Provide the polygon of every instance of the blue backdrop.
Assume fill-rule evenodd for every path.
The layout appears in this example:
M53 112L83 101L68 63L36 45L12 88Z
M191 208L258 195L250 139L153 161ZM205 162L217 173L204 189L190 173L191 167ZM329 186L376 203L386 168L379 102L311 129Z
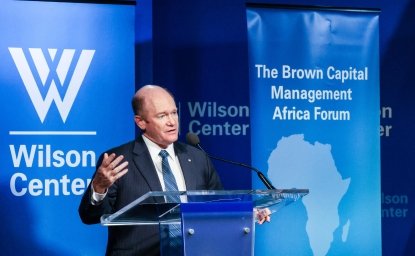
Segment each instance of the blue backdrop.
M82 195L92 176L98 156L104 150L134 137L134 124L130 107L130 99L134 92L134 48L134 6L14 1L3 1L0 13L2 20L0 24L0 102L4 111L0 128L1 140L0 194L2 223L1 232L1 255L103 255L105 250L106 228L99 226L87 226L81 223L77 210Z
M381 255L380 172L380 153L379 122L379 54L378 13L359 10L345 10L322 8L259 7L248 7L247 15L249 48L251 112L252 163L265 170L276 188L307 188L311 192L300 201L272 215L272 223L258 227L255 244L256 255ZM255 180L254 187L259 183Z
M5 112L1 127L1 143L0 148L5 164L0 168L1 186L2 212L6 224L0 234L8 238L1 241L2 248L32 252L43 255L55 250L50 241L60 240L59 246L79 240L63 233L57 236L55 231L48 234L49 225L56 223L47 221L36 222L42 215L30 210L42 208L40 198L52 206L47 207L72 214L66 225L60 227L64 230L68 227L76 227L77 235L87 231L88 236L79 235L81 241L67 250L73 255L98 248L96 254L101 255L104 249L105 228L81 225L76 213L80 195L54 197L36 196L13 196L10 184L11 177L16 173L24 173L29 179L23 183L20 177L18 190L27 185L30 180L37 179L44 180L43 173L47 173L51 179L60 179L66 174L69 179L81 178L85 182L91 175L93 167L84 167L82 172L66 166L54 172L49 168L31 172L24 168L14 168L10 145L21 146L43 145L43 150L35 152L47 152L46 145L51 144L53 150L70 151L72 143L92 146L78 147L86 150L91 149L97 154L106 148L122 141L133 128L128 105L120 104L129 101L133 89L124 94L117 89L103 90L109 83L124 87L135 82L129 64L133 62L133 54L115 55L111 53L132 52L132 44L117 32L128 28L133 29L134 8L122 5L119 9L128 9L126 16L110 11L96 12L92 10L105 10L109 5L81 4L82 8L72 12L76 4L23 1L2 1L0 29L0 73L2 105ZM217 116L211 119L197 115L191 117L189 102L200 102L210 106L216 101L216 106L243 107L249 105L246 11L245 2L252 2L362 8L379 8L381 12L379 20L380 54L380 107L382 129L381 133L382 205L382 255L414 255L415 222L414 205L410 203L414 196L414 156L413 109L414 89L411 85L414 62L414 21L415 2L408 0L395 1L381 0L360 1L356 0L257 0L208 0L139 0L136 8L136 84L157 83L167 86L176 94L184 109L181 135L185 135L192 120L199 120L204 123L249 125L249 117L244 115L227 119ZM48 143L49 138L36 136L31 139L15 135L10 135L9 131L41 131L40 126L41 121L30 99L11 54L9 47L23 49L35 78L41 81L38 72L30 60L31 54L28 48L42 49L42 55L51 58L55 53L57 62L65 49L76 49L72 63L76 63L83 50L96 50L65 123L68 131L100 131L89 126L90 121L97 119L97 127L106 127L107 112L111 109L129 114L125 116L113 115L111 120L122 120L124 125L115 126L111 123L111 136L101 132L95 136L87 137L89 142L84 144L74 137L68 137L65 143ZM210 153L243 162L250 162L250 135L200 135L203 145ZM215 162L227 188L251 188L251 173L246 170ZM63 120L55 104L51 103L48 113L43 121L48 130L57 130L63 126ZM105 104L93 97L94 104L87 104L92 99L79 96L85 93L85 84L95 81L93 95L99 91L115 104ZM114 62L102 59L98 73L95 65L97 58L102 58L101 51L115 58L123 55L125 59ZM91 36L107 47L98 51L86 41ZM55 12L54 5L65 6L65 12ZM87 243L85 237L97 237L93 245ZM100 29L84 25L94 21ZM61 205L60 200L66 201L71 201L70 206ZM48 30L55 23L62 25L58 28ZM127 43L125 47L114 47L121 42ZM77 36L82 30L89 36ZM7 41L10 36L14 40L13 45ZM125 20L125 24L117 23L116 20ZM68 72L68 82L73 70ZM88 118L83 117L81 113L87 113ZM80 121L74 122L75 114ZM131 80L122 82L131 75ZM68 16L78 14L75 19ZM59 50L49 52L48 48ZM73 25L76 29L68 30Z
M225 103L238 101L248 103L247 62L247 48L245 2L257 3L287 4L363 8L378 8L381 12L379 19L380 81L380 106L376 113L382 113L380 122L384 130L379 134L381 139L382 237L382 251L384 255L409 255L414 253L414 223L415 217L412 204L409 203L415 192L412 184L415 180L413 172L414 165L412 159L415 150L411 142L415 139L412 130L415 116L411 114L413 107L414 88L410 85L413 64L414 48L411 44L415 36L413 29L415 5L413 1L406 0L395 2L384 0L379 1L337 0L315 0L311 1L301 0L290 1L276 0L248 1L240 0L224 1L218 0L206 1L200 0L190 1L168 1L154 0L152 4L152 19L153 37L147 40L145 44L138 44L138 49L143 45L151 45L158 58L153 58L152 75L151 81L164 84L184 95L189 89L196 101L206 98L219 98ZM240 161L249 161L250 154L246 153L251 143L244 137L212 137L202 137L203 144L212 153ZM228 188L237 187L246 182L239 169L238 179L233 176L224 178ZM228 167L216 164L220 172L226 172ZM227 146L219 147L218 144Z

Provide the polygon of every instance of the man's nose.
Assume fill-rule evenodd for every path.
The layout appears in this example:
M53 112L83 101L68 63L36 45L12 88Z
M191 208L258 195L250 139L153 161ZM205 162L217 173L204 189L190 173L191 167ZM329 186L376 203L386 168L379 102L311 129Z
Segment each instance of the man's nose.
M176 120L175 116L171 114L168 114L167 117L167 123L170 124L176 124L177 121Z

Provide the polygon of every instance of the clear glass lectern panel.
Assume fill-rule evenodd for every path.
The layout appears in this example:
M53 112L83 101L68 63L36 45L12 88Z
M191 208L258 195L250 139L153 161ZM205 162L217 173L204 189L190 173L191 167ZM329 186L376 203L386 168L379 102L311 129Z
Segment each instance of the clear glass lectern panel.
M149 192L115 213L110 215L103 215L101 218L101 225L158 225L162 223L181 224L181 214L180 205L188 203L231 202L252 202L253 207L259 209L268 208L273 213L308 194L308 189L275 189L271 190L243 190L191 191ZM174 202L166 202L166 197L172 198L176 198Z

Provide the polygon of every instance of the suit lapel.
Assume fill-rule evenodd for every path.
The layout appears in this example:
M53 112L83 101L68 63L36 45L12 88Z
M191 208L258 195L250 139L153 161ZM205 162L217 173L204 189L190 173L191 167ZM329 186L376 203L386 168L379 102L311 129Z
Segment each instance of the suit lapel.
M196 179L194 170L193 160L192 158L185 149L184 147L177 143L175 143L174 146L175 152L178 157L180 164L184 177L186 185L186 190L195 190L196 188Z
M141 136L137 136L139 137L136 139L133 151L133 157L134 165L136 166L136 170L142 174L142 176L148 185L151 191L162 191L162 189L155 167L153 163L149 152L146 146L144 141Z
M136 171L140 172L142 176L148 185L151 191L162 191L162 187L161 185L149 152L142 137L139 135L137 139L136 139L133 151L133 158L134 164ZM185 148L178 143L174 144L175 153L177 154L184 177L186 185L186 190L196 190L196 179L194 169L195 168L193 159L188 153Z

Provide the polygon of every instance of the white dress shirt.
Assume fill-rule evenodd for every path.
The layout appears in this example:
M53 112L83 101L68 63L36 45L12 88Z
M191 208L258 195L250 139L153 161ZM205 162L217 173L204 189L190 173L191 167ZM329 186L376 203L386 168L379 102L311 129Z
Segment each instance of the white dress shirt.
M175 178L179 191L186 191L186 187L183 173L178 158L175 154L173 144L171 144L165 149L169 155L168 159L169 165ZM162 187L163 191L165 191L165 187L164 182L162 170L162 159L159 155L160 151L163 149L143 135L142 135L148 149L149 149L150 155L155 166L158 177Z

